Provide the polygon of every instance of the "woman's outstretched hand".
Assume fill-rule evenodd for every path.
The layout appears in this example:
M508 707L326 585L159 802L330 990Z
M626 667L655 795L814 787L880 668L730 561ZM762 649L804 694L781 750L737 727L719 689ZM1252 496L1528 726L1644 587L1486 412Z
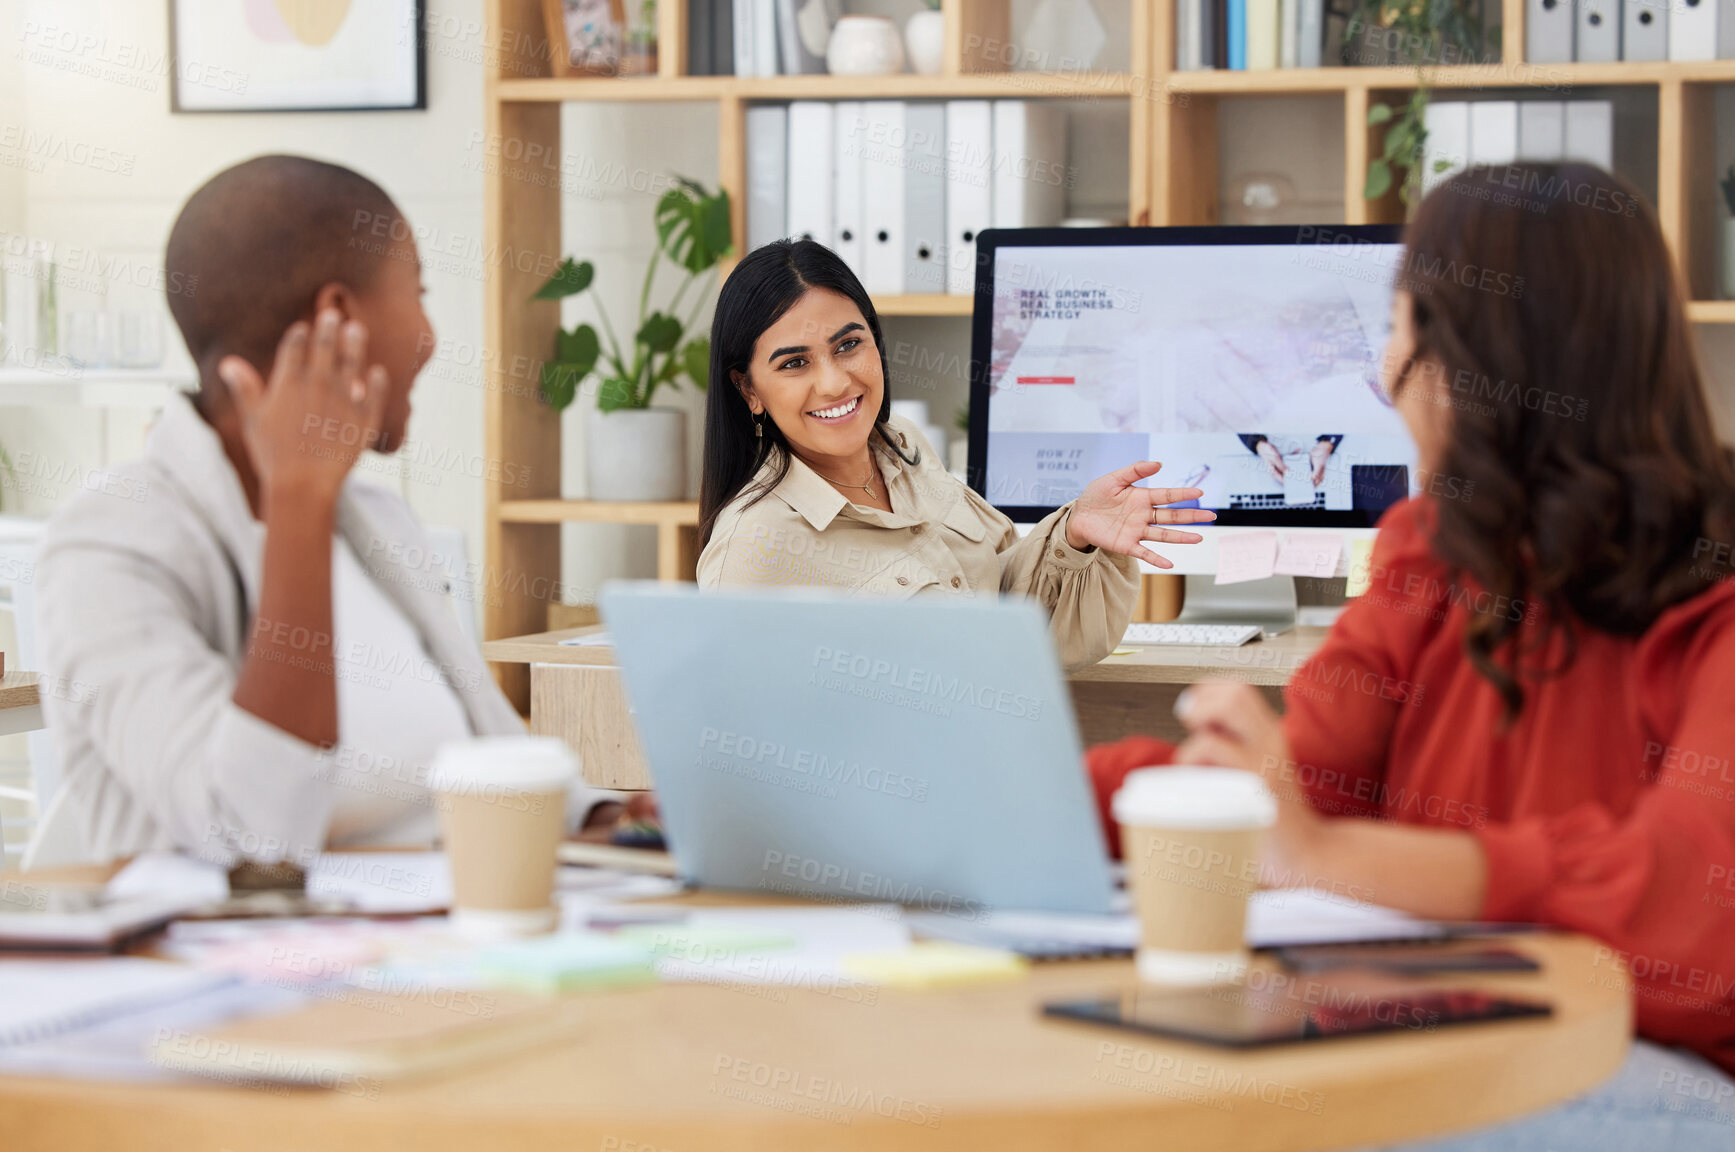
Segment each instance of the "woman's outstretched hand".
M1067 521L1067 542L1075 549L1097 548L1142 559L1158 568L1172 568L1172 562L1145 546L1147 541L1177 544L1196 544L1203 538L1197 533L1168 529L1163 525L1205 523L1216 519L1213 511L1195 508L1175 509L1164 506L1201 497L1201 489L1137 487L1137 482L1156 474L1162 465L1154 461L1140 461L1094 480L1075 501Z

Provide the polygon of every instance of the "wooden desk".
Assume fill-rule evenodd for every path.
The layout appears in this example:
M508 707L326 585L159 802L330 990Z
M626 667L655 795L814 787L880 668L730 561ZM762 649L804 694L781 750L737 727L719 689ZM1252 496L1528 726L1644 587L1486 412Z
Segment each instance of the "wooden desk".
M1184 686L1212 677L1230 677L1260 686L1276 706L1280 704L1279 689L1320 644L1328 629L1305 626L1271 639L1232 648L1148 646L1124 656L1111 656L1068 679L1081 739L1088 745L1141 733L1175 741L1183 734L1173 715L1173 701ZM594 625L486 642L482 653L491 662L529 664L531 671L531 730L565 739L579 752L585 779L594 786L645 790L651 786L631 722L611 647L561 645L562 640L606 630Z
M243 1152L401 1148L429 1152L493 1150L700 1152L913 1150L1169 1149L1274 1152L1377 1146L1483 1126L1529 1114L1594 1088L1619 1066L1630 1043L1631 1000L1626 978L1592 940L1539 934L1511 941L1544 962L1542 974L1450 978L1451 982L1551 999L1554 1017L1243 1053L1046 1019L1038 1011L1045 1000L1107 992L1132 980L1127 961L1038 965L1024 981L942 992L668 985L591 995L583 1037L455 1073L378 1088L376 1096L313 1091L272 1092L236 1086L150 1086L0 1077L6 1152L231 1149Z
M40 729L46 726L40 704L38 673L15 671L0 676L0 735L8 735Z

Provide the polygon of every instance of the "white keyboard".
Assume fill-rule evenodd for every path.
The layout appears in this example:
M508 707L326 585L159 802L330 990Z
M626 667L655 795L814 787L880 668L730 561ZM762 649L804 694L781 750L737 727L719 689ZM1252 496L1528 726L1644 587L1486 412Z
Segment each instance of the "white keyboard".
M1134 623L1129 625L1121 643L1133 645L1181 645L1237 647L1257 638L1262 634L1258 625L1151 623Z

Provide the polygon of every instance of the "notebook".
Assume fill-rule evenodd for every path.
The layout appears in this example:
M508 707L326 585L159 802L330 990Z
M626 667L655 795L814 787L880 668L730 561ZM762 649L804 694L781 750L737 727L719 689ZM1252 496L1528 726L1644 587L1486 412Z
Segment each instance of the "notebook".
M161 1067L221 1080L290 1083L347 1090L375 1081L402 1079L501 1057L574 1035L584 1001L495 990L440 990L412 996L369 996L365 1003L343 999L321 1000L287 1013L249 1018L202 1033L180 1032L154 1043L150 1059Z
M127 940L154 929L198 905L178 896L114 898L97 888L68 888L10 882L0 894L0 951L64 951L109 952L118 950Z
M233 980L228 974L200 971L168 962L130 957L62 960L0 960L0 1046L30 1043L195 996Z

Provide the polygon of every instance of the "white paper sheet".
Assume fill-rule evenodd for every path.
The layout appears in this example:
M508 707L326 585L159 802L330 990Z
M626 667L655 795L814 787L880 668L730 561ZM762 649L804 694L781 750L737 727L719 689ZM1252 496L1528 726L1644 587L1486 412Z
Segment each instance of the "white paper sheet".
M1449 925L1420 920L1394 910L1300 888L1257 891L1250 902L1246 938L1249 948L1267 948L1291 944L1342 943L1441 938L1450 933ZM985 944L1019 938L1097 948L1132 948L1138 943L1138 922L1133 915L1088 916L999 910L975 920L923 915L911 917L910 923L919 933L937 920L936 934L951 939L978 939Z
M606 632L601 632L575 637L569 637L558 642L560 646L594 646L613 647L612 637Z
M409 914L441 910L449 906L452 892L449 862L443 852L360 852L320 854L307 872L306 891L309 898L345 902L358 912L377 914Z
M221 865L170 852L147 852L134 859L108 882L105 894L111 899L183 900L189 908L226 899L231 895L227 872Z

